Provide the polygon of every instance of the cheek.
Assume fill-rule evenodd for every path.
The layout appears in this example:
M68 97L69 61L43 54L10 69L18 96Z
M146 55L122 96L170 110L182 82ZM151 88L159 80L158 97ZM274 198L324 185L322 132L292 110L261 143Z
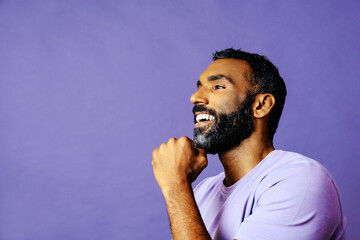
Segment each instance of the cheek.
M219 113L223 113L227 114L236 111L240 105L241 101L240 103L238 96L231 94L224 94L224 96L218 97L219 98L214 100L216 104L216 109Z

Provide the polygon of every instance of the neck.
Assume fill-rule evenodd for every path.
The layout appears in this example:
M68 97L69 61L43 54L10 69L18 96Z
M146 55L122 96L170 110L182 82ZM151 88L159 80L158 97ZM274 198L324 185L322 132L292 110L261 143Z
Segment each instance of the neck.
M263 139L254 132L249 138L241 142L241 144L232 149L228 151L223 153L219 153L219 157L222 164L224 168L225 176L225 180L224 182L226 186L230 186L239 180L248 173L259 163L272 151L274 150L272 140L267 139Z

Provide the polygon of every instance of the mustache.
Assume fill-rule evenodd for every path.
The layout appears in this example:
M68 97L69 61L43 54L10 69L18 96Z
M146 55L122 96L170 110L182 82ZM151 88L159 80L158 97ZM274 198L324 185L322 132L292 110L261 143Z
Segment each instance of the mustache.
M218 115L216 111L212 109L208 108L204 105L196 105L192 108L194 109L192 111L194 115L197 112L206 112L212 115L216 118Z

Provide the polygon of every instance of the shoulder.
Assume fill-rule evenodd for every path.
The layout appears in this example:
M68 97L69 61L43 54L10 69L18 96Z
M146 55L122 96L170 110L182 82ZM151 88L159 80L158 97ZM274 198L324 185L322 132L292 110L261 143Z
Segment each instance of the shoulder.
M268 184L272 185L278 182L286 181L290 183L292 181L301 181L301 185L303 186L310 182L314 183L310 187L318 187L317 183L318 184L325 184L336 188L335 183L331 175L325 167L321 164L313 159L312 159L301 154L292 152L277 150L277 153L267 162L268 170L261 182L262 187L270 187Z
M240 239L250 236L255 239L266 239L270 232L274 239L339 239L344 236L346 220L343 216L340 195L334 180L325 167L316 161L300 154L278 150L268 157L262 165L263 174L259 180L253 200L254 203L251 215L247 217L241 226L235 238Z
M278 159L274 159L274 166L262 180L259 184L256 194L256 200L255 211L276 211L281 217L281 221L285 220L289 225L309 225L314 224L318 227L323 227L323 229L332 230L343 227L343 217L341 201L339 191L333 178L326 168L318 162L312 159L297 153L282 151L279 154Z
M290 195L292 194L298 197L308 195L310 195L314 197L323 198L327 196L331 193L336 201L339 201L339 196L337 187L333 178L326 168L318 162L301 154L290 152L280 151L276 159L273 159L272 168L261 181L258 188L258 193L263 193L269 190L272 191L278 190L279 191L284 191L284 195Z

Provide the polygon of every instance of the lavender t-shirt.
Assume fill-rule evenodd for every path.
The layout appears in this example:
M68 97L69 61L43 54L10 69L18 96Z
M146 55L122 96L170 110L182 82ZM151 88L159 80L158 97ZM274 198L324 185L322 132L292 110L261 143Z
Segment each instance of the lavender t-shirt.
M254 168L236 183L229 187L223 185L224 173L203 180L194 190L195 198L205 225L212 239L221 240L237 239L242 240L279 240L283 239L300 240L344 240L346 220L343 215L340 195L334 180L326 169L319 163L302 155L296 153L278 150L274 150L269 154Z

